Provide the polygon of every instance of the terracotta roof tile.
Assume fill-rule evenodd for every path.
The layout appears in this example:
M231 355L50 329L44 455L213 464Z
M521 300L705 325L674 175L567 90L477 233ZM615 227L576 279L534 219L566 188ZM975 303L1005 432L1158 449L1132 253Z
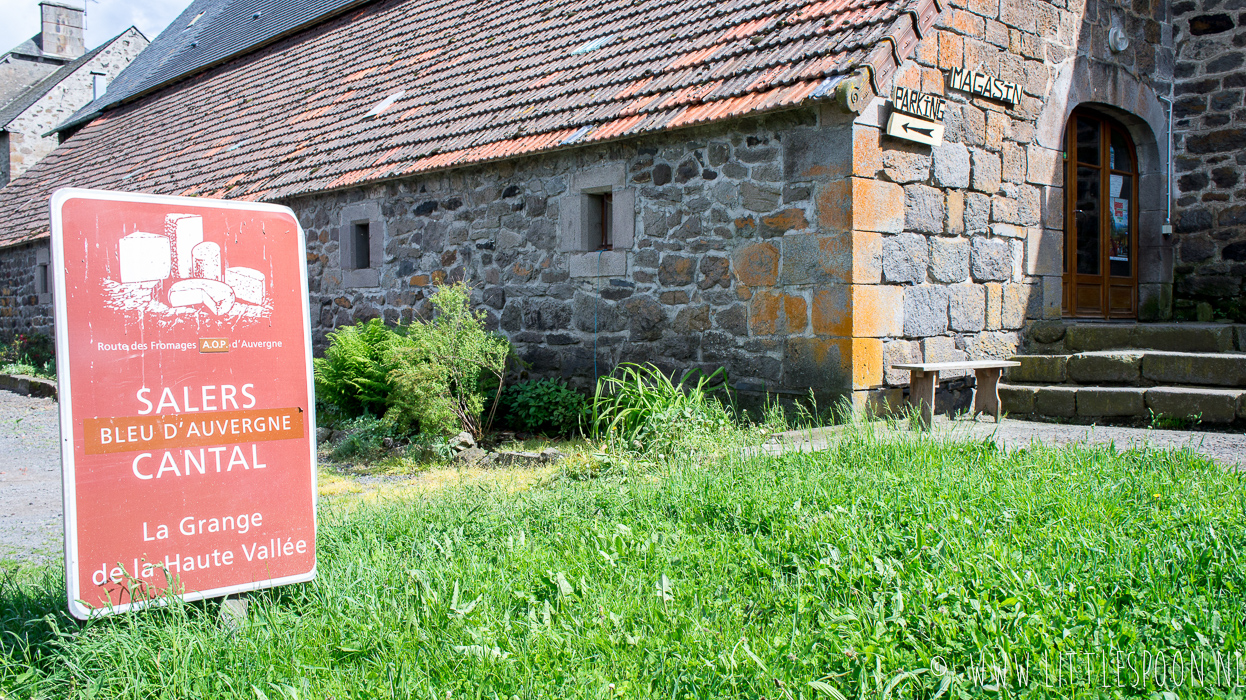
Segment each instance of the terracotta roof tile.
M0 193L0 245L11 245L47 234L47 199L56 187L75 186L229 198L273 200L416 173L619 138L795 106L814 95L825 96L836 78L868 65L882 80L890 74L940 12L935 0L517 0L499 12L496 5L475 0L379 0L105 113ZM376 116L367 113L388 97L393 104Z

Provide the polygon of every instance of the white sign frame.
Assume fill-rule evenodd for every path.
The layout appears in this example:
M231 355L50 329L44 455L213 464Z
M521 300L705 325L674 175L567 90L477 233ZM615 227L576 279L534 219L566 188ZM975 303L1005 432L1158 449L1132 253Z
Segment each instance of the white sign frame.
M55 191L50 199L51 233L50 245L53 271L53 299L61 457L64 517L66 582L69 610L74 617L83 620L168 604L170 595L107 607L91 607L82 601L79 573L74 442L74 422L69 354L70 331L68 323L62 208L67 201L81 199L228 209L286 214L294 221L302 258L299 264L303 331L309 403L304 427L308 433L313 529L319 532L316 508L318 489L318 469L315 438L315 398L307 268L306 263L306 235L292 208L273 204L121 192L80 188L62 188ZM307 573L200 591L187 591L176 596L187 602L233 595L285 585L310 581L316 578L319 564L317 552L313 548L311 569Z

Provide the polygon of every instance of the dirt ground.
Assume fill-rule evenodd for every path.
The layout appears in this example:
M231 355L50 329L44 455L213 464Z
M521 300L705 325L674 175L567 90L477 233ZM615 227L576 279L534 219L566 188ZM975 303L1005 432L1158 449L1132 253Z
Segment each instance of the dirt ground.
M57 403L53 400L23 396L0 390L0 560L43 561L60 558L63 528ZM1178 449L1188 447L1233 468L1246 468L1246 434L1053 424L1006 419L997 427L992 421L950 420L942 416L935 418L935 435L973 439L993 439L1006 449L1026 446L1035 441L1058 445L1079 443L1094 444L1114 443L1119 450L1145 446ZM320 485L321 496L365 500L416 494L454 482L499 478L498 471L449 469L428 471L411 477L376 477L323 474ZM835 428L785 433L768 449L775 452L792 449L813 450L823 448L836 432ZM520 488L547 475L538 470L508 475Z

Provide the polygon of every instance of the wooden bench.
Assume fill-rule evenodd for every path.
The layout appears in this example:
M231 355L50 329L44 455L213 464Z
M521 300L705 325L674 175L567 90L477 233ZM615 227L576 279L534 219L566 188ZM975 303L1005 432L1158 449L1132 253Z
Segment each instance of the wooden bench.
M894 364L893 369L910 370L910 387L909 404L919 411L922 428L928 431L932 423L935 393L941 371L974 370L976 377L973 413L975 417L981 413L990 413L998 423L1001 410L998 386L1003 368L1020 366L1020 362L1010 361L985 360L955 362Z

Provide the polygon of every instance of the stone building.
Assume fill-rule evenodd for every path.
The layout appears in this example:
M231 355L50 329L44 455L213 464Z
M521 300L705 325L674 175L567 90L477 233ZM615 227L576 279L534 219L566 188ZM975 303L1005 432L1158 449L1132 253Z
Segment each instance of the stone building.
M59 140L53 131L81 108L105 93L109 84L149 43L134 26L87 53L84 38L84 6L75 0L47 0L40 4L42 27L38 34L0 57L0 188L16 177L58 146Z
M436 10L405 0L312 7L299 25L218 61L194 66L70 126L77 131L56 152L0 193L0 238L7 246L3 265L45 245L48 194L68 185L283 203L295 210L308 234L314 339L322 349L331 330L370 317L401 323L424 313L435 284L470 279L490 324L508 336L533 375L559 376L583 386L621 361L650 361L671 369L727 367L733 386L747 394L850 396L860 405L896 402L909 378L892 364L1032 354L1006 393L1012 410L1092 418L1163 405L1169 385L1190 385L1192 376L1147 369L1175 353L1243 351L1242 329L1231 324L1172 326L1173 317L1235 314L1245 192L1235 179L1242 118L1238 17L1215 4L1042 0L887 0L864 6L832 2L640 2L519 7L504 16L473 10ZM0 319L8 328L48 326L48 310L14 271ZM1229 389L1208 389L1231 420L1246 413L1246 370ZM226 16L197 1L165 34ZM954 404L968 379L951 375L946 396ZM263 10L229 22L264 21ZM1099 362L1112 372L1081 372Z

